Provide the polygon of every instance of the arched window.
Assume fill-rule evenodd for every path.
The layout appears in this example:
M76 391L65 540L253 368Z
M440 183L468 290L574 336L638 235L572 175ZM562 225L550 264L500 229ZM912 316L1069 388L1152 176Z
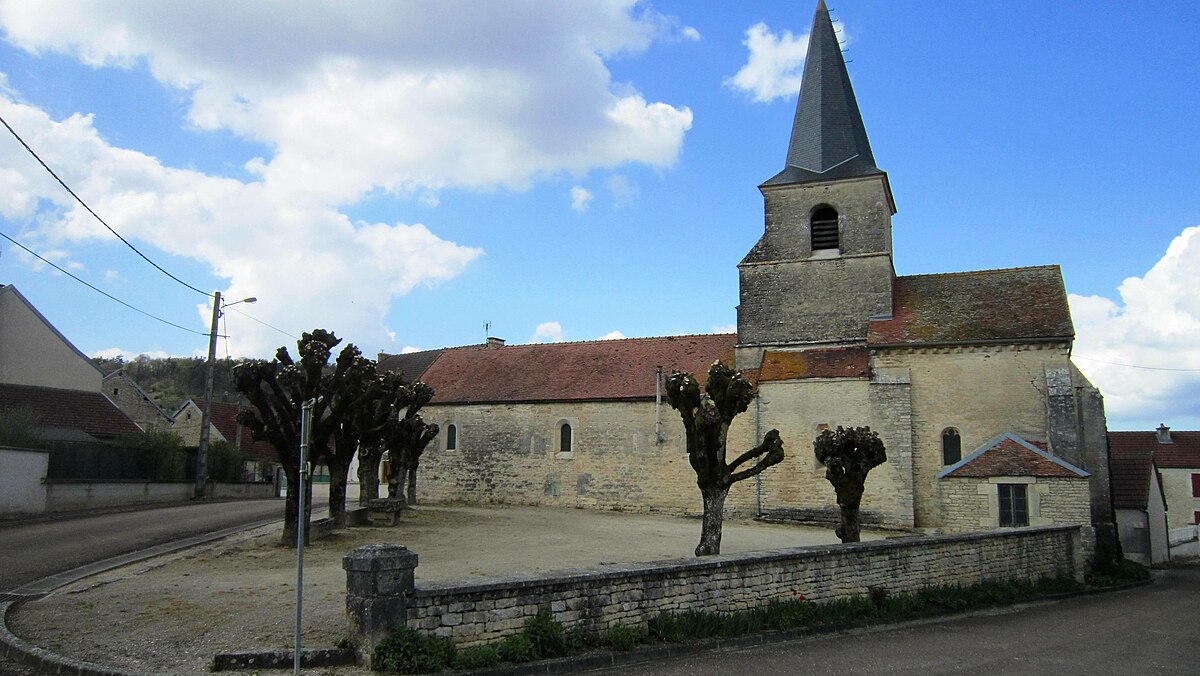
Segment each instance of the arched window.
M570 423L563 423L560 428L560 443L559 452L564 453L569 453L573 451L572 442L572 429Z
M457 428L455 424L452 423L446 426L446 450L456 450L457 446Z
M961 448L961 438L959 432L953 428L948 428L942 432L942 442L943 464L950 465L958 462L962 459Z
M840 243L838 221L838 212L827 204L814 210L811 216L811 242L813 251L835 249L840 249Z

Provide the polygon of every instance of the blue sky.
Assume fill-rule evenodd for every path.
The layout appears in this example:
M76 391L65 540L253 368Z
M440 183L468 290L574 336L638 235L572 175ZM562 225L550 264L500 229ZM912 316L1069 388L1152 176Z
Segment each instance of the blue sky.
M0 2L0 113L101 216L155 261L194 286L261 302L228 310L220 354L263 357L311 327L328 327L371 353L482 342L485 324L510 343L725 331L735 325L738 262L763 231L759 184L782 169L812 5L792 2L291 3L286 12L271 3ZM831 7L844 35L848 66L878 165L888 172L899 210L893 222L897 274L916 274L1056 263L1063 269L1077 328L1076 364L1104 390L1112 429L1200 428L1200 304L1193 288L1200 277L1200 141L1197 137L1200 5L1192 1L1139 3L873 2L846 0ZM206 299L157 272L86 216L5 131L0 138L0 231L130 304L195 332L176 329L125 309L1 242L0 282L14 284L86 354L194 355L205 350Z

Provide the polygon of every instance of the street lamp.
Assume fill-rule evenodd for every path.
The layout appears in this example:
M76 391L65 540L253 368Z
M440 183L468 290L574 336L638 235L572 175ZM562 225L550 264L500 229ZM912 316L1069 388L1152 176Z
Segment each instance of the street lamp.
M219 321L224 308L243 303L253 304L257 302L256 297L249 297L232 303L222 304L220 291L214 291L213 314L209 339L203 411L201 425L201 431L197 459L197 469L194 499L202 499L206 498L207 478L207 456L210 439L211 413L211 404L214 375L216 342L218 334Z

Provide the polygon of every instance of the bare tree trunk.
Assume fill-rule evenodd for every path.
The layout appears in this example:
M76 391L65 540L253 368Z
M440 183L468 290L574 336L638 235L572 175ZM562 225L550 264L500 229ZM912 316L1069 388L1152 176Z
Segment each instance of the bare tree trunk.
M347 524L346 505L347 479L349 470L348 466L337 466L331 454L328 458L328 467L330 471L330 481L328 511L336 527L343 527Z
M407 482L407 469L399 464L393 464L392 469L392 475L389 484L389 499L405 500L404 490Z
M703 508L702 532L700 542L695 551L696 556L719 554L721 544L724 508L724 504L729 488L702 488Z
M281 542L284 546L295 547L297 542L298 513L297 494L300 482L298 469L289 469L286 474L288 482L285 501L285 522ZM305 545L309 544L311 539L312 488L311 481L305 484L304 496L305 506Z
M835 533L843 543L856 542L860 542L860 522L858 505L851 507L840 507L840 524Z
M413 505L417 504L416 492L417 474L417 469L415 466L407 469L407 505Z
M380 458L379 454L366 453L360 455L360 464L358 470L360 489L359 504L364 505L370 500L379 498L379 464Z

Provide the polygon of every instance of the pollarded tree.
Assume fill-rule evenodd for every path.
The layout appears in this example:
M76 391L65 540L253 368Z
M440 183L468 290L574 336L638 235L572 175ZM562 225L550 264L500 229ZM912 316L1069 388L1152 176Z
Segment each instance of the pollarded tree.
M398 412L406 403L408 396L404 387L403 377L398 372L386 372L377 379L381 394L356 412L361 436L359 444L359 465L358 472L360 491L359 503L365 505L370 500L379 498L379 468L390 427L398 422Z
M703 516L701 540L695 551L696 556L719 554L720 550L725 499L731 486L738 481L752 477L784 459L783 445L777 430L771 429L764 437L761 444L743 453L730 463L726 463L726 446L729 427L735 417L746 410L755 395L753 386L738 372L717 361L710 367L703 394L694 376L690 373L672 372L666 382L667 402L680 413L684 422L686 445L690 463L696 474L703 501ZM756 458L756 463L745 469L738 469Z
M388 447L391 453L393 471L389 487L392 496L405 497L408 505L416 504L416 493L417 473L421 455L441 429L437 424L426 423L418 411L434 397L434 389L420 380L403 387L399 400L402 411L395 423L385 432Z
M875 467L886 461L885 447L879 436L868 427L858 427L846 429L840 426L834 431L825 429L813 443L817 461L826 467L826 477L835 490L840 511L840 524L835 532L843 543L860 541L859 509L867 475Z
M340 420L330 409L338 400L333 386L346 379L326 371L333 348L342 341L325 329L317 329L309 333L305 332L297 343L300 360L295 362L285 346L278 348L274 361L252 360L237 365L234 370L235 387L248 400L252 407L239 413L238 420L252 431L253 440L266 440L274 447L287 477L288 484L283 539L284 544L295 544L298 519L296 488L299 484L300 469L301 411L304 402L314 400L312 427L310 434L310 462L317 462L324 453ZM311 517L311 484L307 484L304 497L306 520Z

